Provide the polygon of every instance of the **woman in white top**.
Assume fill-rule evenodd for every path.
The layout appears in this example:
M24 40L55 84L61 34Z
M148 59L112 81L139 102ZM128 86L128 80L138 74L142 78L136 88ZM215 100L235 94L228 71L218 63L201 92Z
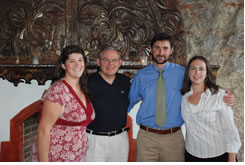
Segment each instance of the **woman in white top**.
M182 114L186 128L186 133L185 146L186 150L185 155L185 161L219 161L217 162L226 161L236 161L235 153L239 151L241 144L239 134L234 122L232 109L222 101L225 94L225 91L215 84L214 76L212 74L211 68L206 58L202 56L194 56L189 62L187 66L182 91L182 106L181 104Z

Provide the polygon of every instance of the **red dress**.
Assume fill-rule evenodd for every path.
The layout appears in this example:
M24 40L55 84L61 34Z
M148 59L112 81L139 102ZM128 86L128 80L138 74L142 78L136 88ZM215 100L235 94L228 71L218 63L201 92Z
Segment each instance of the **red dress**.
M59 80L52 85L47 91L43 97L43 99L56 103L64 107L64 112L59 118L55 124L50 131L50 146L48 156L49 162L67 161L71 161L69 162L75 161L77 162L82 161L86 161L86 155L88 148L88 139L86 133L86 127L95 117L95 113L93 107L86 97L86 102L87 108L83 105L81 101L68 83L64 80ZM37 137L35 137L32 147L32 161L38 161L37 142Z

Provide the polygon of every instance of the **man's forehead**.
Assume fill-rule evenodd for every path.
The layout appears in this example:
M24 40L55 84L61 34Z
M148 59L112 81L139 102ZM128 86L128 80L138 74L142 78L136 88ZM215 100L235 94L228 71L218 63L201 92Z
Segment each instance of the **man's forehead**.
M119 53L117 51L113 50L105 50L102 54L102 56L108 56L106 57L113 56L111 57L118 56L119 56Z

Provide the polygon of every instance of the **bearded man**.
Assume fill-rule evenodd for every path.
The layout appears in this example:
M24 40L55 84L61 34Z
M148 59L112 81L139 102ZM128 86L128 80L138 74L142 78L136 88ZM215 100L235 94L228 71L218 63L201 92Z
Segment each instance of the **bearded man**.
M173 161L175 162L180 161L184 161L184 139L180 128L184 122L181 113L181 98L182 100L181 90L184 78L185 67L169 62L169 59L173 52L173 47L172 38L166 33L159 33L154 36L151 42L151 49L150 49L152 56L153 64L150 65L138 71L131 84L129 95L130 105L129 103L128 112L132 109L137 102L142 101L136 116L136 122L141 126L137 136L136 146L137 154L137 161L164 161L168 162ZM229 105L232 105L234 101L234 95L230 94L223 99ZM157 93L161 93L158 91L163 91L162 99L159 102L166 102L162 107L158 108L158 101L159 97ZM156 109L160 109L164 110L163 116L156 113ZM159 125L159 116L163 118ZM165 90L161 89L165 87Z

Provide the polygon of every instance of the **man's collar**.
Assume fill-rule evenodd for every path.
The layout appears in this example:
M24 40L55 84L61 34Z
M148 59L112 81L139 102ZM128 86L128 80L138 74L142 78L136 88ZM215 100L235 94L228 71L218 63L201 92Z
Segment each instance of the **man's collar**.
M162 69L163 71L167 71L169 69L170 63L168 61L167 63ZM158 67L155 66L155 64L152 64L154 70L157 71L159 70Z

